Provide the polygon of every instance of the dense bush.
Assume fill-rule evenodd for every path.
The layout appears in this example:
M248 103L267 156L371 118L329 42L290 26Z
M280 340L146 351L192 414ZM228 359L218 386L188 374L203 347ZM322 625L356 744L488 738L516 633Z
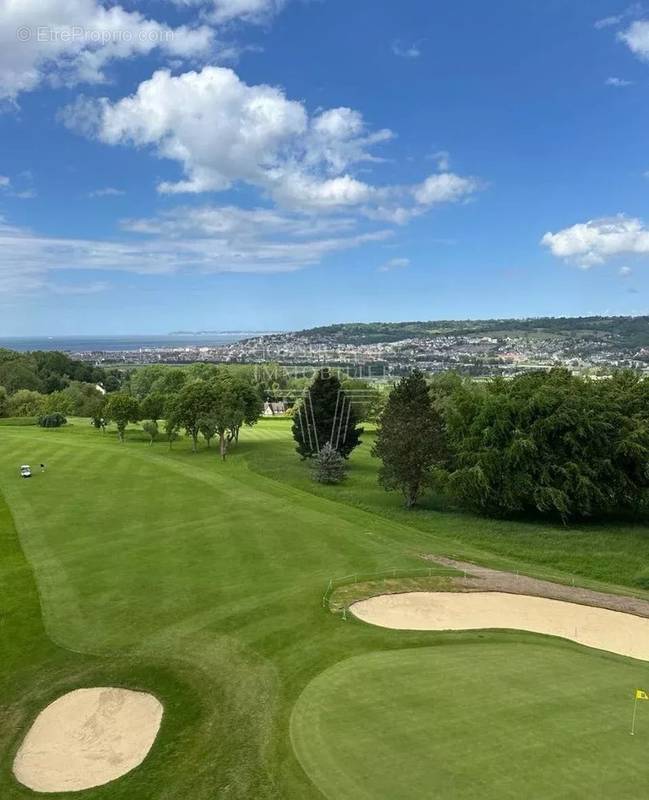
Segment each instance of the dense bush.
M38 421L39 426L45 428L57 428L67 424L67 419L62 413L54 412L40 417Z

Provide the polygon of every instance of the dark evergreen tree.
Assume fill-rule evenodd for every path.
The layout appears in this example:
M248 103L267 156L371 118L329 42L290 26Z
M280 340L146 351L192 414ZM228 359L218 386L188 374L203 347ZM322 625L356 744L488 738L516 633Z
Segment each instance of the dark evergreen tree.
M359 445L363 429L357 426L358 421L352 398L344 392L338 378L330 373L328 369L323 369L317 375L305 396L296 408L292 430L297 445L296 449L303 459L315 456L327 442L346 459L355 447Z
M388 491L398 490L403 494L406 507L413 507L422 491L431 481L431 477L434 467L443 467L446 457L445 439L442 416L431 401L427 384L421 371L414 371L411 375L401 379L391 392L384 410L380 417L375 444L371 454L381 459L383 463L379 471L379 483Z

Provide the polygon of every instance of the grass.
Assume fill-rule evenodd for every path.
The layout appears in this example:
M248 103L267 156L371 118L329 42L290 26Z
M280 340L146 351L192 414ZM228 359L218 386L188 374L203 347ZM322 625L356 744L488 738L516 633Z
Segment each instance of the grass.
M3 648L0 675L0 796L5 800L35 797L10 775L13 756L34 715L52 699L79 686L118 685L153 692L165 705L165 715L159 737L144 765L115 783L79 794L61 793L60 800L212 800L217 797L265 800L314 800L323 796L296 759L288 732L295 701L319 674L351 657L418 649L425 658L431 646L466 641L481 664L483 644L500 645L503 634L473 635L394 632L340 619L322 608L322 596L330 577L422 568L421 554L437 552L520 566L535 572L572 569L586 581L628 582L649 559L646 529L630 527L566 530L549 526L494 522L428 508L411 515L399 508L399 499L378 489L366 446L355 453L348 483L338 488L315 485L293 452L286 421L268 420L243 433L240 445L224 465L213 448L191 455L189 441L179 441L171 451L163 441L149 448L141 431L129 430L125 445L118 444L114 431L97 432L84 420L73 420L63 429L4 426L0 431L0 619ZM626 694L635 662L612 658L610 680ZM17 467L24 463L49 465L29 480L18 479ZM550 642L552 648L601 662L601 656ZM528 636L525 647L544 640Z
M334 589L331 594L324 596L325 604L334 613L340 613L347 610L353 603L380 595L419 591L428 592L436 591L447 592L455 590L451 576L439 575L424 576L414 577L407 576L391 578L387 577L376 580L360 580L343 584Z
M311 778L329 800L457 800L540 798L618 797L633 800L646 795L649 767L644 755L649 728L649 708L639 705L636 737L630 737L633 687L646 681L647 667L581 651L559 643L538 644L519 635L491 635L478 643L467 636L452 645L367 654L342 661L315 678L298 700L291 721L291 734L298 757Z
M649 566L649 527L645 524L615 523L563 525L528 519L510 520L488 519L445 507L442 498L426 496L415 510L405 510L399 494L386 492L376 483L377 462L370 454L374 431L368 426L363 445L353 453L351 470L344 484L332 487L315 484L293 453L293 445L289 437L278 439L272 448L258 448L248 441L243 452L249 455L249 465L252 470L310 493L335 500L392 520L411 529L410 543L422 550L528 573L541 577L571 582L573 577L586 586L608 585L620 592L649 597L645 591Z

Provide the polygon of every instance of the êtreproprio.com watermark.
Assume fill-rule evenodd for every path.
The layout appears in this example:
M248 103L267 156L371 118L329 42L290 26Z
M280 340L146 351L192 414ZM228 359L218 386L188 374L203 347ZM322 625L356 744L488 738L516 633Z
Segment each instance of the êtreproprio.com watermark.
M16 29L16 38L19 42L62 43L77 43L101 45L122 43L143 42L158 44L171 42L174 37L174 30L159 28L144 28L139 30L86 28L81 26L64 26L60 27L52 26L22 26Z

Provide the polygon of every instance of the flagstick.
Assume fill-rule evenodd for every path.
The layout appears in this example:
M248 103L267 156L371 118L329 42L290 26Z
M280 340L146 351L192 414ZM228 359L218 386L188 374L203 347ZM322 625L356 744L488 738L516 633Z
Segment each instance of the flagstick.
M633 715L632 720L631 735L634 735L635 731L636 714L637 708L637 696L634 700L634 704Z

